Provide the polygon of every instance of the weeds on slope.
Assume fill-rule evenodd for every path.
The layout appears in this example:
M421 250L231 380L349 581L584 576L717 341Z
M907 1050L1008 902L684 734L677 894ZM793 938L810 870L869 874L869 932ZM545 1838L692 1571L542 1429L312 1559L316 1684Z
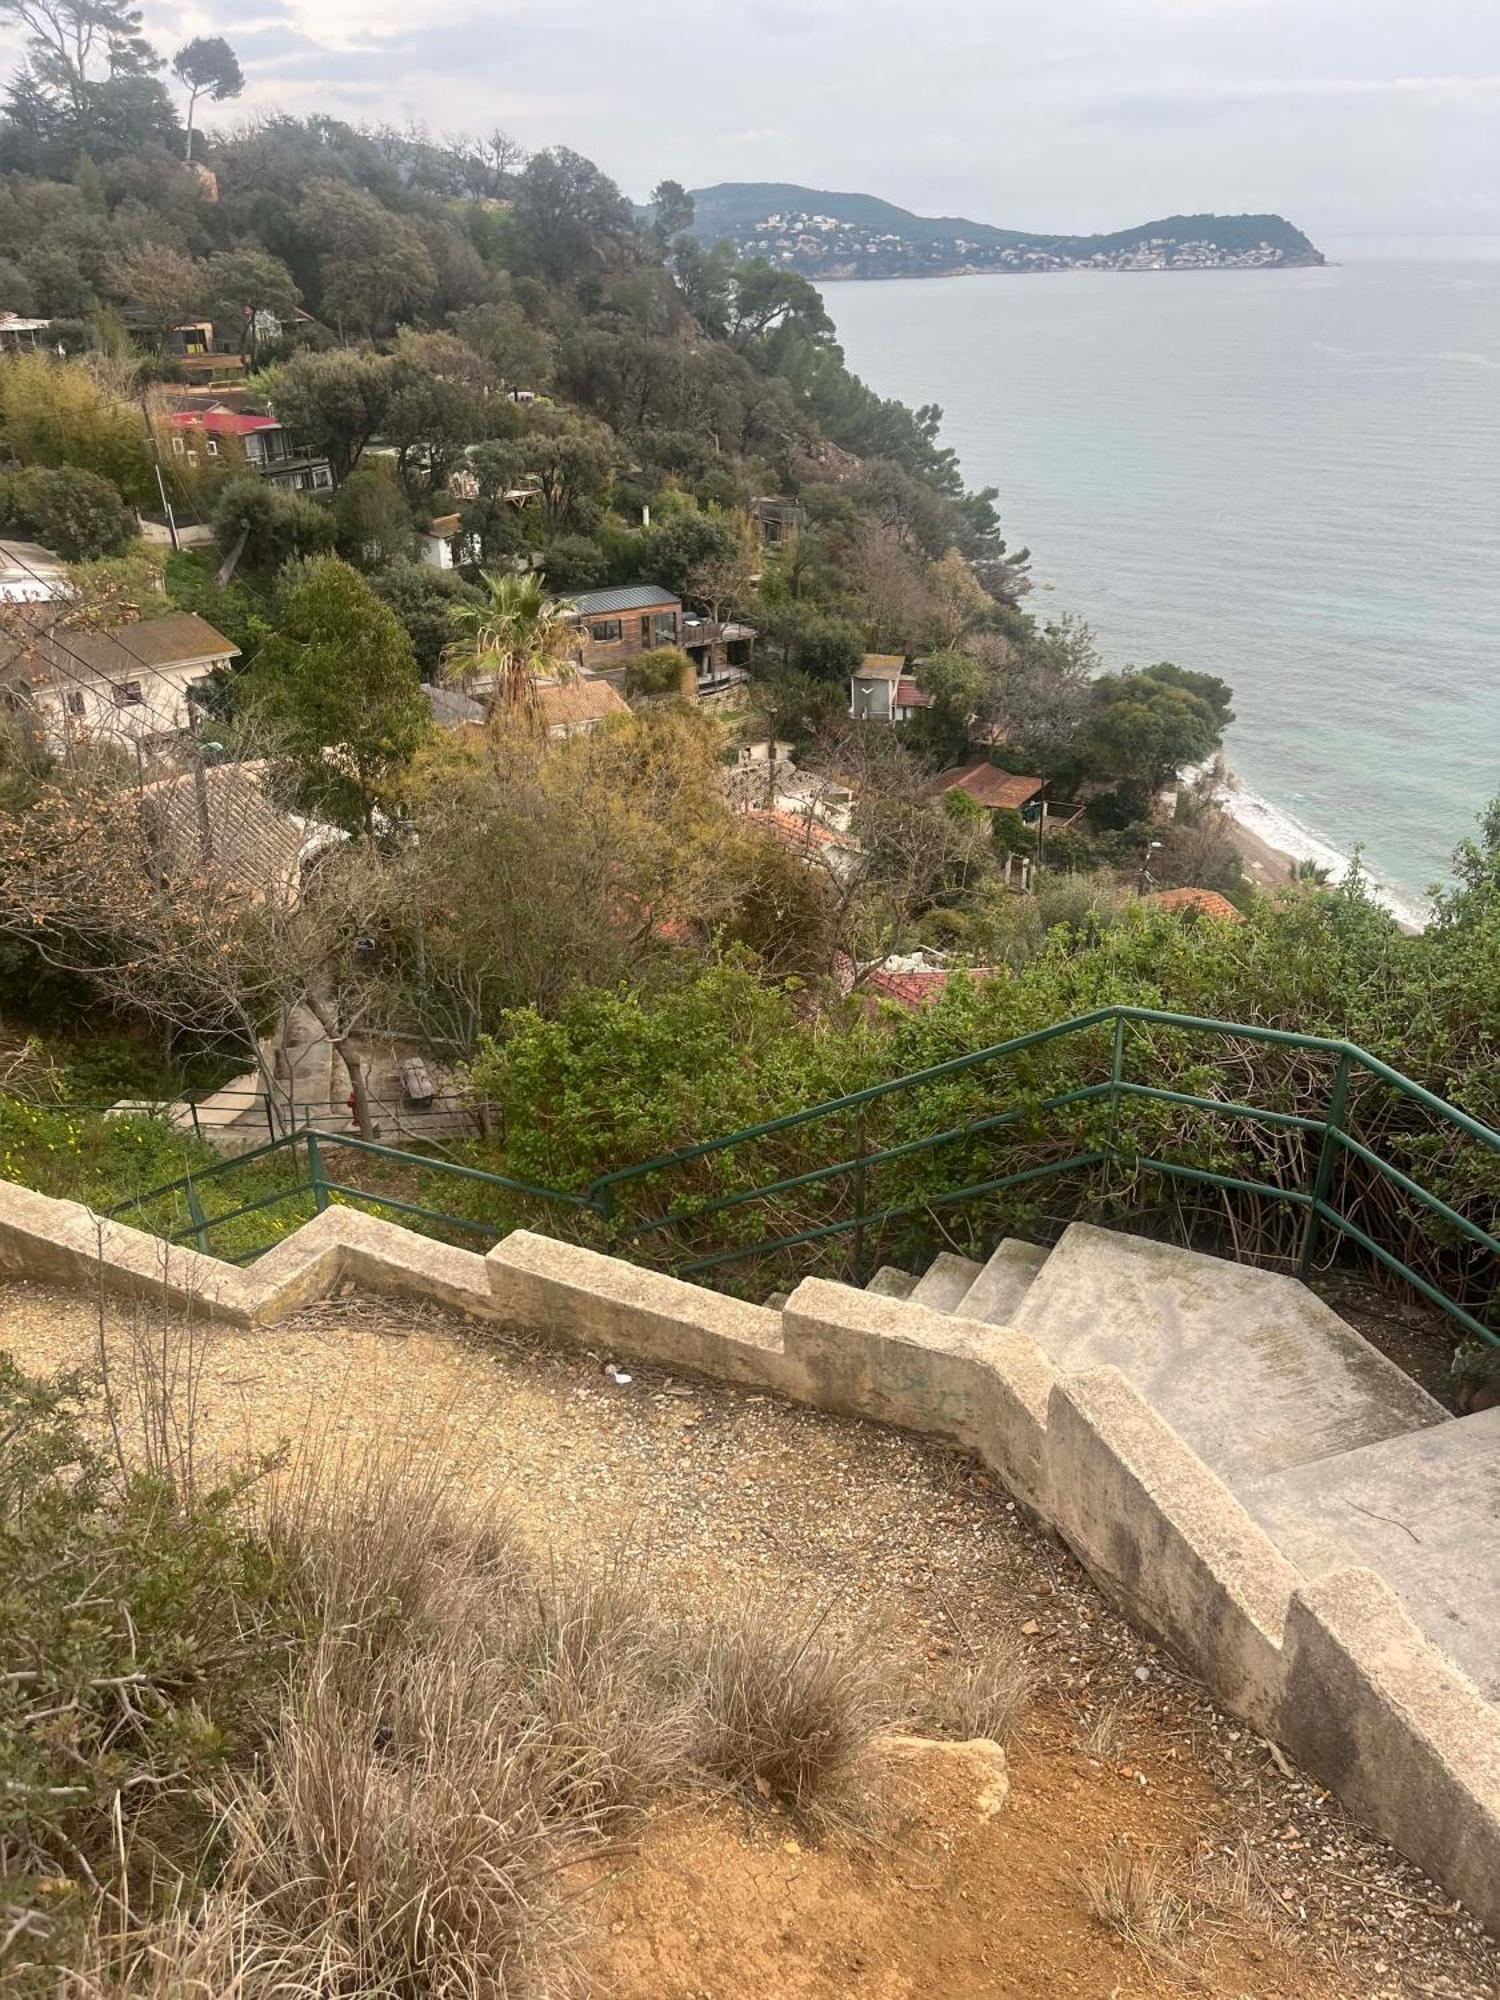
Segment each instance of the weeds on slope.
M150 1345L100 1386L112 1452L95 1448L84 1425L88 1383L31 1381L0 1358L0 1615L8 1642L0 1673L0 1989L80 2000L283 2000L360 1994L402 2000L551 2000L567 1991L585 1917L578 1865L611 1851L653 1799L693 1784L729 1788L813 1815L886 1713L880 1665L812 1618L771 1600L736 1604L711 1624L682 1621L651 1600L626 1558L587 1571L537 1559L501 1517L477 1517L432 1461L354 1463L307 1443L293 1459L209 1488L192 1449L192 1339L185 1358Z

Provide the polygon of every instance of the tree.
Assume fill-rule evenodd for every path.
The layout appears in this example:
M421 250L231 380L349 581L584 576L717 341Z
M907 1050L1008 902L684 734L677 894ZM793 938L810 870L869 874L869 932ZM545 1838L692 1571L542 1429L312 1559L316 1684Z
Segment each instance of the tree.
M482 595L454 571L440 571L416 561L398 561L370 578L377 595L392 608L408 634L423 679L433 678L441 667L443 656L453 636L453 612L457 605L479 606Z
M782 325L794 328L803 338L816 343L832 341L835 329L816 287L799 274L778 268L761 258L741 265L734 273L727 331L731 344L742 351Z
M1221 734L1235 718L1232 708L1233 690L1224 680L1209 673L1181 668L1169 662L1161 662L1140 670L1141 677L1184 690L1202 700L1212 713L1216 725Z
M906 725L905 745L935 769L950 765L963 757L987 691L983 666L969 655L946 650L925 658L917 672L918 685L931 699L931 707L919 711Z
M146 244L117 265L114 282L119 295L138 308L158 350L164 347L171 332L197 311L204 297L205 279L204 268L182 252L164 244Z
M993 609L993 603L956 547L952 547L929 567L926 580L933 607L933 625L939 649L952 650L982 615Z
M503 384L538 391L550 386L553 376L553 340L544 328L532 325L514 297L503 297L489 303L472 306L455 315L453 322L461 339L495 369Z
M291 318L301 302L301 294L284 262L252 243L209 256L203 268L202 296L206 307L216 320L231 320L238 328L238 350L252 369L256 365L264 320L273 319L279 323Z
M215 540L225 559L218 580L224 584L242 563L246 570L268 575L290 560L331 550L335 537L335 519L329 510L300 494L282 491L251 474L229 481L220 492L213 518Z
M796 600L765 604L754 618L767 648L778 654L782 665L796 675L820 682L845 683L863 660L866 648L859 630L845 618L822 611L812 604Z
M893 530L872 524L865 529L849 556L849 573L865 600L872 649L899 651L910 661L933 620L933 600L922 571L903 548Z
M1101 676L1090 685L1090 710L1080 735L1081 752L1095 777L1118 780L1139 788L1148 797L1170 780L1181 767L1203 761L1219 743L1219 731L1212 708L1199 695L1136 672Z
M367 444L387 418L393 386L391 362L345 351L301 354L265 377L265 392L277 417L302 443L327 455L336 483L341 483L355 469Z
M604 269L635 237L630 208L617 186L590 161L564 146L534 154L521 174L514 201L514 211L538 268L554 282L565 282Z
M396 475L407 493L428 495L442 488L469 443L481 434L485 423L479 403L466 383L441 378L399 352L388 375L389 394L382 426L383 437L396 448Z
M529 485L537 491L544 538L551 542L567 532L592 526L616 464L617 448L613 433L596 419L576 411L541 407L529 412L525 432L513 439L488 441L469 452L469 465L485 498L502 497L506 489Z
M664 179L651 191L652 233L659 250L664 253L677 237L691 228L695 215L695 204L692 196L676 180Z
M687 507L671 513L647 534L641 560L652 579L679 596L690 595L696 575L717 565L734 564L741 554L741 539L732 521Z
M981 720L995 726L1008 744L1035 763L1042 776L1049 775L1069 757L1089 706L1093 681L1102 663L1091 628L1070 615L1017 641L987 631L973 635L965 645L986 669L989 684L980 711Z
M374 196L336 180L319 179L307 191L298 210L298 223L318 249L322 313L336 323L370 335L389 330L400 315L423 311L437 288L437 275L427 248L411 223L387 210Z
M0 11L26 28L29 74L44 94L65 97L80 120L86 113L96 66L102 67L105 79L142 74L160 64L142 34L142 11L119 0L0 0Z
M577 634L562 603L548 597L536 576L485 574L482 579L483 596L480 603L456 605L453 617L454 637L445 653L444 666L448 677L468 686L479 680L488 682L492 720L502 723L516 717L534 725L539 716L538 682L543 679L571 680L576 672L571 655Z
M179 49L172 62L173 73L189 91L188 110L185 125L185 158L191 162L196 104L201 95L213 102L222 102L240 95L244 88L244 78L238 61L228 42L220 36L200 37L194 38Z
M71 562L122 554L134 542L137 532L136 515L109 480L80 468L68 466L55 468L33 467L0 477L0 512L9 527L35 538Z
M335 495L333 511L339 553L361 570L382 570L415 554L415 531L410 505L387 471L364 468L353 473Z
M81 360L60 363L43 354L21 353L0 359L0 433L11 457L23 464L74 465L110 480L126 498L140 505L155 504L157 493L140 407L114 388L107 370Z
M347 563L334 556L320 556L289 566L278 591L274 634L263 644L243 683L243 700L270 734L281 766L302 807L351 831L372 832L378 805L391 800L395 787L430 727L411 643L397 616Z

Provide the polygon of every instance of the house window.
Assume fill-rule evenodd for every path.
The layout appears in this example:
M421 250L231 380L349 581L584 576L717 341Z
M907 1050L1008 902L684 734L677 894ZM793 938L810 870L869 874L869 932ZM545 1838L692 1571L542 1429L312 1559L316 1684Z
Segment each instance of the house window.
M138 680L128 680L114 685L112 692L116 707L124 707L143 704L143 696L142 683Z
M620 619L607 619L593 622L589 627L590 638L597 643L614 643L620 641L623 635L623 625Z
M75 717L82 717L86 711L85 697L80 690L70 690L65 693L64 700L64 706L67 713Z
M677 616L675 612L655 614L653 621L653 635L650 643L658 646L674 644L677 637Z
M205 449L208 456L213 457L219 455L219 447L216 441L210 438L205 441Z
M185 451L185 444L182 437L174 435L171 441L173 453L178 456L182 456Z

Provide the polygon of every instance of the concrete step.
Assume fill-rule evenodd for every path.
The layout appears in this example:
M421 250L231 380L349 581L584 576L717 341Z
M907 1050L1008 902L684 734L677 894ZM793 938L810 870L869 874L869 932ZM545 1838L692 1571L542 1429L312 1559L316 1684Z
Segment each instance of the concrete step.
M1021 1302L1015 1323L1067 1371L1113 1363L1214 1471L1239 1495L1267 1475L1449 1420L1446 1411L1295 1279L1122 1233L1077 1223L1068 1228Z
M918 1280L916 1276L898 1267L886 1266L880 1268L866 1286L866 1291L874 1295L900 1300L909 1298L917 1286Z
M1048 1249L1017 1239L1004 1239L981 1270L957 1310L964 1317L998 1325L1012 1325L1023 1300L1047 1258Z
M1247 1508L1290 1559L1312 1577L1351 1563L1372 1569L1392 1587L1422 1631L1460 1666L1491 1700L1500 1701L1500 1498L1500 1414L1499 1408L1436 1424L1281 1472L1252 1484L1241 1496Z
M950 1252L941 1252L933 1261L909 1295L911 1302L942 1312L954 1312L984 1267L969 1258Z

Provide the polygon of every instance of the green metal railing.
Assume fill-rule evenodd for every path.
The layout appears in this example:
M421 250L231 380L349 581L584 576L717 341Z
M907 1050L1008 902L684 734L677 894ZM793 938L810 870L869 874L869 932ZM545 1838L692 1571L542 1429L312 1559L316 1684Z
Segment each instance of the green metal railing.
M1284 1204L1301 1217L1295 1261L1299 1276L1309 1278L1332 1231L1405 1281L1475 1338L1500 1347L1500 1332L1343 1211L1333 1196L1354 1165L1421 1209L1437 1229L1471 1247L1481 1263L1463 1290L1493 1299L1500 1265L1500 1237L1379 1154L1349 1130L1351 1096L1362 1079L1379 1085L1496 1164L1480 1203L1491 1223L1500 1215L1500 1134L1354 1044L1290 1031L1128 1006L1113 1005L790 1114L605 1174L580 1191L563 1191L338 1134L298 1131L241 1157L122 1202L110 1213L126 1217L183 1197L190 1221L163 1234L206 1250L221 1225L309 1194L316 1209L334 1199L493 1239L496 1225L337 1180L328 1173L325 1148L381 1157L440 1180L448 1175L495 1189L521 1208L550 1207L591 1240L691 1277L847 1237L855 1277L866 1276L866 1244L888 1227L1080 1172L1117 1169ZM1133 1027L1272 1046L1328 1060L1333 1072L1321 1113L1314 1115L1131 1079L1126 1072ZM880 1106L1064 1041L1107 1032L1108 1075L881 1147L867 1145L867 1122ZM1137 1150L1119 1132L1123 1107L1145 1102L1300 1135L1312 1169L1309 1185L1288 1185ZM1072 1150L896 1203L870 1203L869 1182L884 1168L1004 1133L1044 1151L1060 1142L1045 1120L1092 1105L1085 1144L1063 1132ZM829 1162L725 1193L669 1198L673 1180L746 1149L818 1125L852 1124L852 1138ZM836 1194L840 1211L828 1220L701 1251L680 1239L703 1224L817 1190ZM279 1154L302 1155L306 1168L294 1185L212 1215L201 1204L202 1185ZM660 1191L668 1197L658 1212L648 1212ZM236 1258L247 1262L264 1244Z

